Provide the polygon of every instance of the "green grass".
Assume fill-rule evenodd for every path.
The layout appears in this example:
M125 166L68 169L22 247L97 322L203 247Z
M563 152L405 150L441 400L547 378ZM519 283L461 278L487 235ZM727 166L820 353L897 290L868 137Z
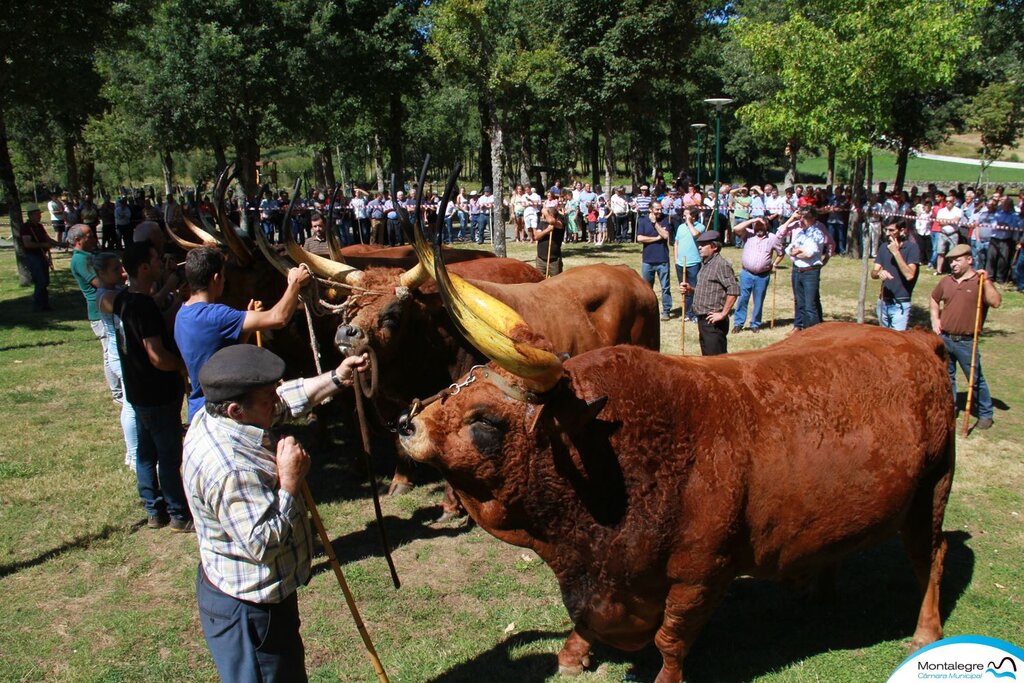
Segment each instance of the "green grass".
M977 184L979 167L975 166L912 157L908 162L906 184L907 189L914 184L923 185L919 189L924 190L923 184L930 182L941 183L955 183L962 182L966 185ZM896 155L890 152L876 149L873 153L873 183L884 181L890 182L890 187L896 176ZM983 181L993 183L1024 183L1024 170L1000 168L988 168ZM805 180L804 173L824 178L827 170L827 159L823 157L801 158L798 164L798 176ZM849 171L849 164L844 169L841 164L837 166L837 172L845 178ZM976 157L972 154L964 154L962 149L953 151L960 151L963 156Z
M0 636L0 681L215 681L217 676L197 623L193 584L197 555L195 539L146 529L131 473L121 464L123 449L116 409L103 382L99 348L84 318L84 304L69 275L67 256L57 255L52 295L55 311L44 318L30 313L30 290L17 286L11 249L0 249L0 407L10 416L0 424L0 588L4 598ZM311 484L370 633L393 681L514 681L557 680L555 656L571 627L551 572L533 553L497 541L479 529L427 526L442 495L439 483L426 483L404 498L382 501L404 588L394 591L378 551L371 506L352 449L317 449ZM690 681L883 681L903 659L919 601L916 585L898 544L889 544L847 560L841 572L838 603L825 607L784 586L738 579L693 648L686 665ZM951 541L944 590L947 635L982 634L1024 644L1024 465L1022 459L1024 387L1019 368L1024 297L1007 292L1004 307L992 313L982 345L987 376L998 404L995 429L959 439L957 475L945 525ZM375 677L333 577L321 557L310 585L299 592L308 667L313 681L374 681ZM632 654L598 646L584 683L654 679L661 660L653 646ZM851 319L855 313L859 262L836 258L822 274L826 318ZM786 336L792 316L791 295L784 276L776 296L777 329L730 337L731 350L765 346ZM637 246L595 250L568 246L568 266L606 261L640 265ZM663 352L678 353L682 340L680 320L663 323ZM936 278L926 273L914 297L920 306ZM696 329L686 326L686 353L697 353ZM511 256L530 258L528 245L510 245Z

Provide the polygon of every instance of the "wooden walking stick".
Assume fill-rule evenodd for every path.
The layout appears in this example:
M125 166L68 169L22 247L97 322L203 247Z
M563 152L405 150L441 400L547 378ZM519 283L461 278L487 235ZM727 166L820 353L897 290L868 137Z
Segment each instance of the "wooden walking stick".
M681 339L681 354L685 356L685 337L686 315L686 302L687 294L682 294L682 305L681 328L682 332ZM685 287L687 284L687 271L684 259L684 265L682 268L682 275L681 284Z
M341 567L321 518L307 482L304 478L301 485L303 497L332 568L343 593L345 600L380 682L389 683L389 679L382 665L366 628L362 620L353 596L344 577ZM261 333L256 331L256 345L262 347Z
M772 267L771 275L773 280L772 289L772 307L770 329L774 329L775 324L776 310L777 273L777 264Z
M985 281L985 271L978 271L978 295L976 307L976 317L974 327L970 370L968 387L962 432L965 437L968 435L968 426L974 386L975 370L977 363L977 354L978 340L981 323L982 300Z

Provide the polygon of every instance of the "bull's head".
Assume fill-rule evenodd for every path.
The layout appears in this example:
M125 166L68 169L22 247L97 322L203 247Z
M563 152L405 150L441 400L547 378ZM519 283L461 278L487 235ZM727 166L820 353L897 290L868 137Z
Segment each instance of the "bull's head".
M362 286L371 293L352 296L347 304L348 318L338 329L335 342L343 351L351 352L367 343L374 348L381 360L387 360L396 350L401 332L422 329L429 319L429 313L415 295L415 291L430 278L421 249L416 248L420 261L406 272L389 269L373 270L368 275ZM412 221L403 206L395 205L404 233L415 244L413 223L420 226L423 192L417 194L415 213ZM438 213L438 226L443 220L444 211L454 189L454 182L448 182ZM428 155L419 177L419 187L423 188L429 161ZM392 197L396 196L394 176L392 178Z
M561 358L544 338L536 334L514 310L445 269L439 244L435 244L429 261L446 309L465 338L494 362L485 368L475 369L459 383L459 390L431 404L407 424L399 442L410 458L438 467L459 493L469 512L487 529L514 544L524 539L516 537L520 510L535 469L531 460L537 452L551 451L556 467L573 469L570 445L582 440L608 441L606 432L594 428L594 419L607 402L603 396L590 396L579 390L565 373ZM418 250L426 247L423 234L417 234Z

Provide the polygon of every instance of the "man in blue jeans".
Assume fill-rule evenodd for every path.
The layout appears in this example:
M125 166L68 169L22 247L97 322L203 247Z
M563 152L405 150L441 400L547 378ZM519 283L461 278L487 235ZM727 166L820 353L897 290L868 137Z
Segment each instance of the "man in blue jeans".
M641 275L648 284L653 286L656 273L661 285L662 320L670 320L672 304L669 268L669 250L670 228L668 218L662 215L662 204L656 200L650 203L648 214L639 216L637 223L637 239L643 246Z
M886 225L883 229L884 243L879 246L871 277L882 282L876 311L880 326L904 332L908 326L912 294L919 275L920 253L916 242L912 239L908 239L908 233L901 219L891 217L885 220Z
M183 373L185 366L162 314L151 294L154 285L162 276L161 258L150 242L138 242L124 252L123 265L129 277L129 287L118 294L113 303L114 320L126 398L135 411L138 442L136 477L138 492L147 510L149 528L159 529L170 524L173 532L192 532L194 528L181 481L182 438L181 409L184 392Z
M812 206L805 206L799 210L800 225L792 231L792 239L788 252L792 258L793 276L793 284L796 313L794 325L797 329L805 329L822 322L822 312L820 298L820 272L829 256L829 243L824 227L817 219L817 210Z
M956 368L959 363L966 377L970 378L972 361L973 337L976 325L980 332L989 308L998 308L1001 304L1001 295L989 279L973 269L973 260L970 247L964 243L952 248L946 255L952 273L940 280L933 291L929 302L932 330L941 337L949 354L948 367L951 382L954 407L957 399ZM979 352L973 357L976 402L979 420L976 426L979 430L991 428L993 424L993 404L990 392L982 371ZM979 282L984 279L982 305L978 310Z
M744 245L741 259L742 268L739 279L740 293L734 317L732 334L742 331L746 321L748 301L753 298L753 309L751 317L750 330L755 333L759 332L762 322L762 310L770 279L775 269L777 259L781 259L783 252L782 239L792 223L788 221L780 232L770 234L768 221L763 216L739 223L733 228L734 236L743 241Z
M23 258L31 274L34 287L33 300L33 311L40 312L51 310L48 297L49 273L49 250L60 245L49 236L41 224L41 211L35 203L29 203L25 208L28 220L23 223L20 235L22 242Z

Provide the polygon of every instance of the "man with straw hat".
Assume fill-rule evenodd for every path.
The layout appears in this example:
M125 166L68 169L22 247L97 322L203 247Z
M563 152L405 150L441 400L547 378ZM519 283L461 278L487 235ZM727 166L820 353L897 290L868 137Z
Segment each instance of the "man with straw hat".
M956 365L960 366L969 380L969 396L972 388L977 387L978 414L979 420L977 429L989 429L993 423L993 405L991 395L981 369L980 355L977 351L977 337L983 324L989 307L998 308L1001 304L1001 295L993 284L986 278L984 273L973 270L973 260L970 245L963 244L952 247L946 254L946 261L950 266L951 274L938 282L929 300L932 330L942 338L949 355L948 366L952 389L952 395L955 406L957 393L956 382ZM968 413L971 405L966 406Z
M367 366L367 356L349 356L335 369L315 377L279 383L285 371L285 362L267 349L245 344L222 348L207 361L198 375L206 400L205 409L193 420L185 440L182 475L198 538L201 559L197 577L197 597L204 636L223 681L306 681L304 650L300 634L296 590L309 580L311 569L311 534L302 488L311 462L307 453L291 436L280 439L274 446L270 430L285 411L296 417L354 382L355 374Z

